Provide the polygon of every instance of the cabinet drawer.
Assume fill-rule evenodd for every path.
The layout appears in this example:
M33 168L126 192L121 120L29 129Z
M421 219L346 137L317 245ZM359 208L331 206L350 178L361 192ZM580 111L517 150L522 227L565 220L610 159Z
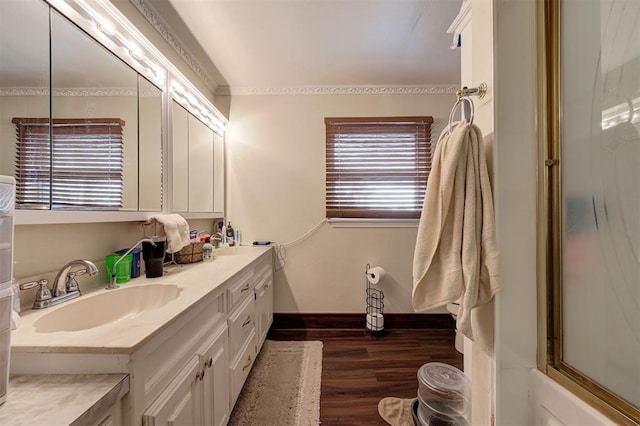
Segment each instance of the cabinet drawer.
M252 269L238 278L235 283L228 287L229 295L229 312L233 311L247 295L251 294L253 290L253 281L254 275Z
M256 349L254 341L255 339L255 333L252 329L251 336L247 340L240 354L231 366L231 406L233 407L236 401L252 367L256 357Z
M230 342L230 352L232 356L238 352L249 335L255 328L255 301L253 297L248 297L229 317L228 322Z

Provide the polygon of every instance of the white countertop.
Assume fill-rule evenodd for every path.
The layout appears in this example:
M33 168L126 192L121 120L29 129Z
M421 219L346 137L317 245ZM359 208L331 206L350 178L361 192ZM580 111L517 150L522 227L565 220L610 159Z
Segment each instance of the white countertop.
M223 283L271 249L270 247L260 247L245 246L216 250L215 260L205 263L201 262L165 268L165 275L158 278L148 279L142 276L120 286L124 287L152 284L156 285L171 284L178 286L183 289L177 298L163 306L146 311L134 317L88 329L68 332L38 332L33 324L44 315L86 298L93 297L107 291L117 292L118 290L99 290L63 304L48 308L23 312L21 325L12 332L11 341L12 353L21 352L46 352L116 354L131 354L145 342L205 296L216 291Z
M127 374L106 374L104 375L47 375L11 376L9 384L9 388L6 402L0 406L0 425L59 425L90 424L96 422L99 416L112 406L129 391L129 382Z

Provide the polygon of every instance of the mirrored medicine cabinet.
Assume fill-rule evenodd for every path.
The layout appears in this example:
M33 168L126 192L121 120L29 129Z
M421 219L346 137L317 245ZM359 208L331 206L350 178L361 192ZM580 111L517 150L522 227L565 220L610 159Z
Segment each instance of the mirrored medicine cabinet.
M183 213L196 213L215 212L216 216L220 217L224 216L224 156L223 137L208 126L196 116L188 111L173 99L171 104L172 142L172 184L173 188L172 211Z
M50 211L113 211L124 212L163 211L163 131L163 91L43 0L8 0L0 2L0 174L16 176L16 207L23 210Z

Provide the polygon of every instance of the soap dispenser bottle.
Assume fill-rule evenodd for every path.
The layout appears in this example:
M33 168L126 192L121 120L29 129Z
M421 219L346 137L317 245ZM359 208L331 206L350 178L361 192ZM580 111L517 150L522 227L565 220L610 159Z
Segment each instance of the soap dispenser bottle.
M227 239L229 246L234 246L235 244L235 233L233 228L232 227L230 222L229 221L226 229L226 233Z
M204 262L208 262L213 261L214 257L214 247L212 243L211 245L210 237L206 237L205 242L203 245L203 260Z

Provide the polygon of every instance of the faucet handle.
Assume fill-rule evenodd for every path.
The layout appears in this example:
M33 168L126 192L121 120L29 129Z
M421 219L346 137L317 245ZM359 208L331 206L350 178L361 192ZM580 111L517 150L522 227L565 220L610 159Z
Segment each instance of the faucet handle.
M79 291L79 287L78 283L75 278L77 276L83 275L88 273L87 269L80 269L80 270L72 272L68 272L66 282L65 284L67 292L78 291Z
M31 281L29 282L20 284L19 286L20 290L25 290L33 288L39 285L39 282L37 281Z
M40 287L37 292L36 295L35 301L43 301L48 300L52 298L52 296L51 292L48 287L48 280L46 279L42 279L37 283L41 286Z

